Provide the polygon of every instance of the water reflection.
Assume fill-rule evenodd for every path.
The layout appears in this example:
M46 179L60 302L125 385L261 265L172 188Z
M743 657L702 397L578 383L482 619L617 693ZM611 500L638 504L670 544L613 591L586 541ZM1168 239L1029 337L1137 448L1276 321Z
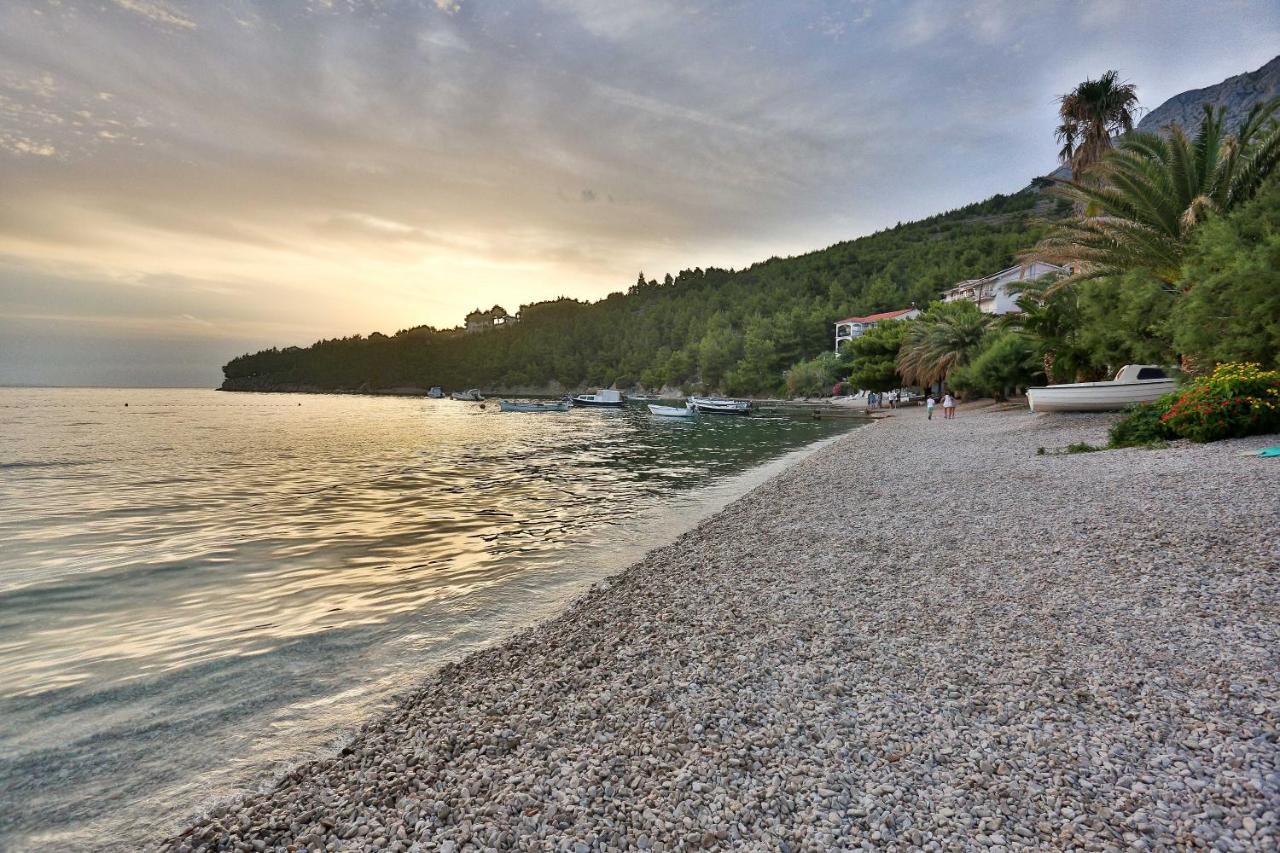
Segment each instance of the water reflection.
M729 476L842 429L842 424L786 419L707 418L692 424L651 418L643 408L529 416L449 401L368 397L228 395L202 391L5 390L0 390L0 812L0 847L131 845L152 819L168 818L322 742L327 733L367 711L437 662L553 611L585 583L618 568L661 530L681 525Z

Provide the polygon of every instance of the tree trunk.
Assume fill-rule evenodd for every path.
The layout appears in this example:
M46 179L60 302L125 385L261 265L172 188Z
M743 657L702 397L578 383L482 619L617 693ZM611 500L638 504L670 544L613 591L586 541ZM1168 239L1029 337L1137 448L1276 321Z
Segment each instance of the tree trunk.
M1053 366L1055 359L1055 353L1052 351L1046 351L1043 357L1043 363L1045 376L1047 385L1053 385Z

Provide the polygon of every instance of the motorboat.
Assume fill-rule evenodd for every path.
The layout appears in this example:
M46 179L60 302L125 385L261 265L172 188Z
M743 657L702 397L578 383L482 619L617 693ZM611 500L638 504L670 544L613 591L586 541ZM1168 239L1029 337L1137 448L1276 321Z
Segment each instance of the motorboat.
M463 391L455 391L450 394L452 400L461 401L475 402L484 400L483 396L479 390L474 388Z
M596 394L583 394L572 397L572 404L576 407L598 407L621 408L625 405L625 401L620 392L610 389L599 389Z
M692 417L696 414L696 410L692 406L676 407L652 404L648 404L647 407L651 414L662 417Z
M1150 402L1174 390L1175 382L1162 367L1155 365L1124 365L1112 381L1105 381L1053 385L1028 389L1027 396L1031 412L1106 411L1123 409L1131 404Z
M567 400L554 403L524 402L516 402L505 400L499 400L499 407L501 412L523 412L532 413L555 412L567 412L570 408L570 404Z
M744 401L695 397L691 397L688 405L700 413L720 414L747 415L751 413L752 405L750 401Z
M434 399L438 399L443 398L444 394L441 386L432 386L427 393L427 397Z

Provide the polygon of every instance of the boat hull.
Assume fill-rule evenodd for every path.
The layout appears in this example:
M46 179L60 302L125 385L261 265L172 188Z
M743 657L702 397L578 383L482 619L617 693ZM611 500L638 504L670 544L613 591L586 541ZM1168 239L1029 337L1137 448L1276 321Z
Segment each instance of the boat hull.
M1132 404L1150 402L1174 390L1175 384L1172 378L1130 382L1108 382L1080 383L1027 389L1027 397L1031 411L1039 413L1054 412L1080 412L1121 410Z
M697 413L692 407L672 407L652 404L648 404L647 407L651 414L662 417L692 417Z
M699 413L714 414L739 415L749 415L751 411L751 403L747 401L719 400L692 398L688 404Z
M617 409L625 407L625 401L608 401L586 400L574 397L572 405L576 407L613 408Z
M505 401L499 401L499 409L503 412L541 413L560 412L567 412L570 407L568 403L541 404L533 403L515 403Z

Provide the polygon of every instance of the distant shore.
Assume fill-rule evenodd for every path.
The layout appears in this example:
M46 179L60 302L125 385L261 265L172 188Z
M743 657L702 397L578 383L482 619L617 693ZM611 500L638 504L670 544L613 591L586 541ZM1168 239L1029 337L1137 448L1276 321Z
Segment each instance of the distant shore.
M1238 456L1238 451L1278 443L1275 435L1212 445L1038 456L1037 449L1104 440L1108 415L1055 416L962 407L956 421L927 420L918 408L844 436L585 596L562 616L441 671L389 715L372 722L337 756L295 769L270 791L206 816L166 849L355 849L368 850L749 848L786 850L962 844L1011 849L1150 847L1268 848L1280 841L1280 779L1275 742L1280 723L1280 565L1273 544L1280 518L1275 461Z

